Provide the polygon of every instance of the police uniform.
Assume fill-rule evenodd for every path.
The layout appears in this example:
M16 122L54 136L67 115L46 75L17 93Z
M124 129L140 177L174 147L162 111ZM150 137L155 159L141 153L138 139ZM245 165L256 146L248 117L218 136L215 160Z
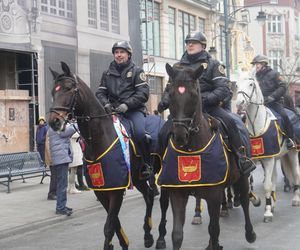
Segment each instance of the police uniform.
M271 102L266 102L265 105L276 112L281 116L283 120L283 124L285 132L289 138L294 139L294 134L293 127L281 103L281 98L285 95L286 91L286 86L282 78L279 73L275 71L269 66L265 66L264 68L256 73L256 78L259 83L261 90L265 100L271 97L275 100Z

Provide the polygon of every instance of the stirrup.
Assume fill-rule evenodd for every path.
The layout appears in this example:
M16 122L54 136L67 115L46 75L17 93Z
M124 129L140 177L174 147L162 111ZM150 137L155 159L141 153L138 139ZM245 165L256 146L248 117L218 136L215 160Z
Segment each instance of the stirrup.
M286 138L286 141L287 149L290 149L288 150L295 148L296 146L294 142L291 138Z
M148 180L150 178L153 173L152 168L149 164L145 163L144 164L141 169L140 175L140 179L143 180Z
M252 171L256 169L256 166L252 160L247 157L243 156L241 157L240 157L238 161L238 165L240 170L243 175L249 175Z

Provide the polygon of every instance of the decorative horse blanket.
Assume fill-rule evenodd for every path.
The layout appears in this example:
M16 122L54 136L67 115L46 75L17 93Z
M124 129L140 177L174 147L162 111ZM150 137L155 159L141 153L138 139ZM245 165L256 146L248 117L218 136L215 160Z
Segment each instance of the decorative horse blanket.
M265 131L260 135L256 137L251 137L250 139L251 143L251 147L252 157L254 159L268 158L276 156L280 153L280 134L281 132L279 124L278 126L278 121L272 119L269 125Z
M181 151L175 147L171 139L165 152L163 157L161 169L156 180L157 184L163 187L185 187L208 186L218 185L223 183L226 181L228 174L228 160L226 150L223 144L223 141L220 133L215 133L206 146L196 151L192 152Z

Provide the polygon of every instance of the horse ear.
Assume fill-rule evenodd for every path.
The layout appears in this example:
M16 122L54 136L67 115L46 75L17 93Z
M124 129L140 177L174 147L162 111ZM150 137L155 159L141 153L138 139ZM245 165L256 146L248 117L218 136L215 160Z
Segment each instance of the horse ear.
M51 69L53 68L49 67L49 69L52 75L54 80L57 79L57 78L59 75L60 74L55 71Z
M61 66L63 71L66 76L70 76L71 74L70 68L69 67L66 63L61 61Z
M197 79L202 75L204 68L201 64L193 73L192 76L192 78L196 80Z
M168 74L171 78L173 78L175 74L175 73L172 67L169 63L168 64L167 62L165 67Z

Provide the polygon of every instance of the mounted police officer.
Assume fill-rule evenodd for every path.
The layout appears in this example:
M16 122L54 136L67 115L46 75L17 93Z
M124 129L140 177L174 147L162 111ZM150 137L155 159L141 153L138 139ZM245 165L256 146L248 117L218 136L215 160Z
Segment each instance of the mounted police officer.
M112 53L114 57L114 61L112 61L107 71L104 72L98 89L96 92L96 96L105 109L107 113L111 113L114 109L117 113L121 113L124 117L132 122L133 126L135 142L138 144L138 148L142 157L142 178L148 178L152 172L149 163L150 153L147 149L145 139L145 122L146 108L145 104L148 100L149 96L149 86L144 71L136 65L132 60L132 48L128 41L120 41L115 43L112 48Z
M264 97L264 104L269 108L276 112L282 117L283 121L283 126L287 141L287 148L290 149L296 147L293 141L294 137L293 127L284 109L283 105L281 101L286 93L286 86L282 78L279 73L272 69L268 64L268 58L263 55L257 55L252 60L251 64L255 65L256 73L256 78L259 83L262 93Z
M186 50L181 59L180 62L175 64L189 68L196 69L202 66L204 70L203 74L200 76L199 81L203 105L203 111L215 117L221 118L228 128L228 135L231 146L238 160L239 166L242 173L247 174L252 171L255 167L252 161L245 156L245 150L242 144L236 124L229 114L221 107L222 102L229 96L231 95L227 78L225 75L225 70L224 66L212 58L210 54L205 50L207 42L207 40L204 34L200 32L195 32L187 35L185 40L186 46ZM169 89L168 84L162 96L162 99L158 106L158 111L161 112L169 107L169 95L168 91Z

